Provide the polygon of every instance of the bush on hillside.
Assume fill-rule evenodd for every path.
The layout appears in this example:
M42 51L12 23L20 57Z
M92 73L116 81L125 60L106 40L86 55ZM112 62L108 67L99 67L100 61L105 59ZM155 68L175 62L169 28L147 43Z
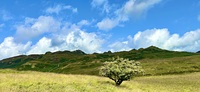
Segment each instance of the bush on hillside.
M141 73L143 73L143 70L141 66L140 67L140 62L137 62L133 60L126 59L120 58L119 57L115 59L113 57L113 62L105 62L104 66L101 67L99 74L105 77L107 77L114 81L115 81L116 85L117 86L118 86L124 81L130 80L133 77Z

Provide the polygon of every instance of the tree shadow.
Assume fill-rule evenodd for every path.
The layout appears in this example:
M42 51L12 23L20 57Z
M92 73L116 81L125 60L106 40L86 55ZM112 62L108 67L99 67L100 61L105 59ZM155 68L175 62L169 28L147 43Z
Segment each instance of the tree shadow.
M115 82L113 81L98 81L100 84L105 85L110 85L114 86L118 88L122 88L129 89L129 86L128 88L125 84L124 86L123 83L119 86L116 86Z
M102 84L113 85L115 85L115 83L110 81L98 81Z

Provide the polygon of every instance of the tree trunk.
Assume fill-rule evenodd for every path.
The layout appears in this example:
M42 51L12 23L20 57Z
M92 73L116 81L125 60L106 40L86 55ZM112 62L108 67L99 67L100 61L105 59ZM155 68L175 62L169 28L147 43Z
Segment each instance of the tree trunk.
M116 86L120 86L120 84L124 81L121 80L119 80L115 82L116 84Z

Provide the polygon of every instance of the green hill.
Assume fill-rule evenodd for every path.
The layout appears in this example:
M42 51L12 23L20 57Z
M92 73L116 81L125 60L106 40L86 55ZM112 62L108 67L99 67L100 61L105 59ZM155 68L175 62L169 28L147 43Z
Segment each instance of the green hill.
M27 55L29 56L23 55L6 59L0 61L0 68L5 69L5 68L9 68L19 70L29 70L45 72L51 72L67 74L81 74L94 75L98 75L98 70L100 66L102 66L103 62L107 61L111 61L113 57L117 57L117 56L130 59L131 60L135 60L140 61L145 71L146 76L147 75L154 75L173 74L191 72L196 72L200 71L200 54L187 52L180 52L164 50L153 46L147 48L143 48L136 50L135 49L128 51L117 52L113 53L109 51L107 52L101 53L87 54L82 51L78 50L74 51L60 51L52 53L50 52L40 55Z

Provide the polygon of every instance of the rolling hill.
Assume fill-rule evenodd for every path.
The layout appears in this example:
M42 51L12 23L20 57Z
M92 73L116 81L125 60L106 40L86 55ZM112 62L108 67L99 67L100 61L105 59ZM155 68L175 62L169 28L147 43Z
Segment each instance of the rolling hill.
M125 51L117 52L113 53L109 51L108 52L100 53L87 54L80 50L72 51L60 51L52 53L53 52L46 52L45 54L39 55L22 55L10 58L5 59L0 61L0 68L2 69L11 68L9 69L24 70L28 70L46 72L51 72L67 74L81 74L94 75L98 75L98 71L99 67L103 65L103 62L107 61L111 61L113 57L117 57L117 56L130 59L131 60L135 60L140 61L145 71L146 76L147 75L154 75L173 74L191 72L196 72L200 71L200 54L188 52L181 52L164 50L153 46L151 46L147 48L141 48L137 50L135 49L129 51Z

